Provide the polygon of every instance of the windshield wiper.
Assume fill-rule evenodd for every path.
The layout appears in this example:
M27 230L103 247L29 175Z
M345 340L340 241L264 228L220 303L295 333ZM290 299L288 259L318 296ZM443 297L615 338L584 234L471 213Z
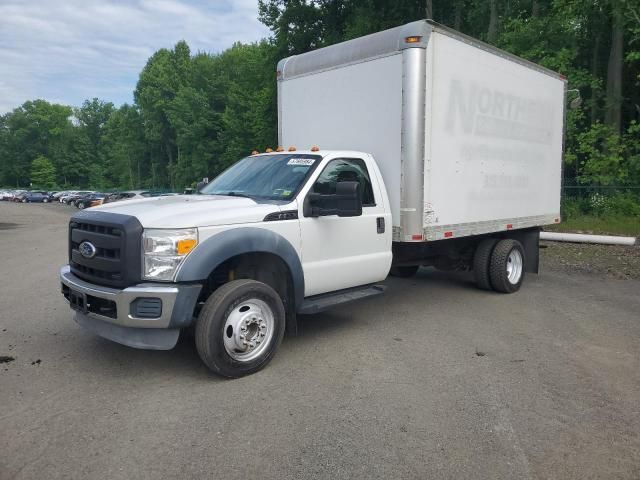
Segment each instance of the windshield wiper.
M248 198L253 198L253 196L239 192L232 191L228 191L230 192L222 193L215 192L211 194L213 195L230 196Z

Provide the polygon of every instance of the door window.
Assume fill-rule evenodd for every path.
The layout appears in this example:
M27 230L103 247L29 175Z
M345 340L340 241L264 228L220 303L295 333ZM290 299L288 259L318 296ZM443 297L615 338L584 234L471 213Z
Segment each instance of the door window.
M371 206L375 206L375 200L372 186L369 174L364 160L347 158L343 159L335 159L329 162L316 181L312 189L313 193L326 194L336 194L336 183L346 181L357 181L360 185L361 198L363 207Z

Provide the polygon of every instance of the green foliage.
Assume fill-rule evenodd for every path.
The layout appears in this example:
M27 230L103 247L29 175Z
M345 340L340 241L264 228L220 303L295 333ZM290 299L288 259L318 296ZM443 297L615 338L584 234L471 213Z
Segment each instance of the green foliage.
M640 185L640 126L634 120L623 135L619 135L613 132L610 127L598 122L594 123L589 129L579 134L576 149L581 159L580 164L582 168L578 180L581 184L596 185Z
M42 155L32 160L30 173L32 186L36 188L45 189L53 188L56 184L56 170L52 162Z
M276 67L278 59L425 18L427 2L418 0L257 0L260 20L272 30L272 38L253 44L236 44L219 54L199 53L193 55L185 40L154 53L141 71L134 93L134 104L116 107L95 97L76 109L39 100L30 101L0 117L0 185L27 186L32 179L32 162L42 155L54 166L55 183L63 187L124 188L170 188L178 190L206 176L213 177L232 162L255 149L277 146ZM618 0L432 0L434 20L483 40L490 39L499 47L568 76L569 100L581 96L581 107L567 112L564 179L566 184L640 186L640 9L634 1ZM599 214L634 211L634 197L608 197L601 212L586 199L564 201L564 212ZM622 12L624 69L610 78L614 13ZM608 113L612 99L608 87L613 80L622 82L622 96L619 100L621 129L614 128Z
M640 190L619 191L603 190L590 188L586 188L585 191L578 192L578 195L568 196L562 199L561 210L562 218L577 218L583 216L606 217L631 217L636 216L640 217Z

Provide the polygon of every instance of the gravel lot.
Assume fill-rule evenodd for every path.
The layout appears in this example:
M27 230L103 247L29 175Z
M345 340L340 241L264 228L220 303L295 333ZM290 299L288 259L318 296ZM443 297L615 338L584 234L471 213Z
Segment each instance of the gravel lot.
M0 364L0 479L291 478L364 479L437 478L468 479L587 478L640 478L640 281L572 270L569 264L557 269L545 256L546 269L538 276L530 276L519 294L505 295L476 291L468 274L447 274L424 269L414 279L390 279L386 295L303 319L300 336L286 339L274 361L263 372L238 380L221 380L206 371L189 341L183 341L171 352L136 351L92 336L74 323L59 291L57 270L66 260L66 226L72 209L59 205L17 205L0 202L0 283L0 356L11 357Z

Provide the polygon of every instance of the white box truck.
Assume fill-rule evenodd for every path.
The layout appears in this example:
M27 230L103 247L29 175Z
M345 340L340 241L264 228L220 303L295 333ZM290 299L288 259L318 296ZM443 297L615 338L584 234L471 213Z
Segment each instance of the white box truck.
M91 208L72 216L69 227L69 264L61 269L62 292L75 312L74 320L102 337L137 348L169 349L175 346L180 330L195 326L196 347L203 361L212 371L230 378L250 374L265 366L274 355L286 330L296 331L296 314L314 313L333 306L384 292L379 284L387 275L410 276L422 265L473 271L478 287L506 293L518 291L526 273L538 271L538 243L540 226L559 222L561 168L566 81L559 75L429 21L421 21L282 60L278 66L279 149L244 157L204 187L200 194L133 200Z

